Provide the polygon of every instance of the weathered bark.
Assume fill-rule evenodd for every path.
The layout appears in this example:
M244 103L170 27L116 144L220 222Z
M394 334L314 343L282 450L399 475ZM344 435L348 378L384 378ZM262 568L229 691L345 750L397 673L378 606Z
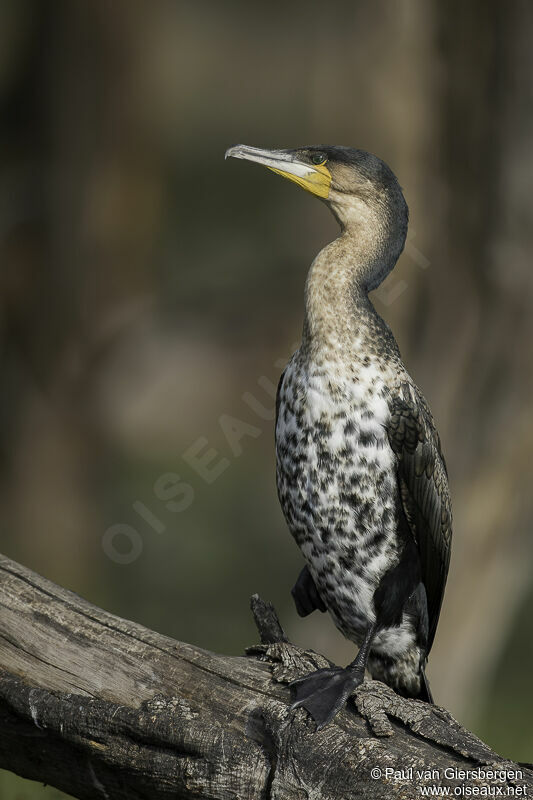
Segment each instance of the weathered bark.
M459 785L464 781L445 778L445 769L473 769L482 765L508 771L506 779L488 778L467 780L466 784L500 787L524 785L533 791L533 771L504 761L440 708L401 699L380 683L369 681L353 696L360 714L352 707L340 713L335 722L319 732L304 712L290 713L288 688L282 684L328 662L321 656L295 647L286 640L273 608L256 597L251 602L262 643L250 649L248 657L223 657L175 640L111 615L6 558L0 556L0 767L51 784L82 799L199 798L217 799L274 798L415 798L421 785ZM440 778L416 776L416 770L436 769ZM387 775L386 768L405 772Z

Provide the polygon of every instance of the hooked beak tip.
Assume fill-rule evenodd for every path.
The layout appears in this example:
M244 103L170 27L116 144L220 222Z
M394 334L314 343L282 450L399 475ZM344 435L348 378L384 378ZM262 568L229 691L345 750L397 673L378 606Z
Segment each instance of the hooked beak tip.
M239 151L242 147L242 145L236 145L229 148L225 151L224 158L226 160L230 157L238 157L239 155Z

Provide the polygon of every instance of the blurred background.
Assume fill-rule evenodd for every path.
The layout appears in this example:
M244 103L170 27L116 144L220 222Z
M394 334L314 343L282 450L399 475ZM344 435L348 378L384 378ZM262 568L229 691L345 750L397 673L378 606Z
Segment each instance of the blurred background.
M532 420L533 187L532 6L526 1L352 0L330 4L233 2L4 0L0 2L0 306L1 368L0 459L1 551L112 612L214 651L238 655L257 639L248 608L249 595L257 591L274 602L291 638L345 664L354 653L325 615L297 618L289 591L303 563L279 510L274 481L273 396L281 368L300 338L305 274L316 252L336 235L336 225L322 204L259 166L222 159L226 148L238 142L271 148L335 142L371 150L389 163L400 179L411 211L410 239L396 270L373 296L376 307L395 331L405 362L432 406L447 458L454 504L455 536L449 583L429 672L435 699L506 757L533 761L532 630L533 425ZM0 794L5 800L65 797L0 771Z

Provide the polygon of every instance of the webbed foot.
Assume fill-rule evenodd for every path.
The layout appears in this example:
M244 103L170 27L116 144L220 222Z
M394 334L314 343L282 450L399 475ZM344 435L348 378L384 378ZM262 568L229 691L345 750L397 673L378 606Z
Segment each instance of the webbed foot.
M364 678L364 670L335 667L321 669L303 678L293 681L290 685L292 703L291 710L302 706L311 715L317 724L317 729L320 729L330 722L342 708L351 694L362 682Z
M301 571L295 584L291 591L295 604L298 615L304 617L310 614L316 609L324 613L327 609L320 596L310 572L306 565Z

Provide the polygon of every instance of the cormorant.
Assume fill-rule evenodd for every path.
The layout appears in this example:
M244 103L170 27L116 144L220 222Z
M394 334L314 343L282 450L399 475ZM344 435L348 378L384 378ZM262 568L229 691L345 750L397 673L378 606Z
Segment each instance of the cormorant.
M381 159L365 151L339 146L315 146L271 151L237 144L225 155L258 162L324 200L341 226L340 236L321 250L311 265L305 289L305 314L302 342L281 375L277 395L276 444L278 496L288 525L307 562L292 591L298 613L304 616L316 609L327 610L342 633L360 647L357 658L345 668L321 669L291 684L293 707L304 706L320 728L332 719L364 677L365 669L404 696L433 702L424 670L437 626L448 569L451 543L451 510L446 468L438 435L427 403L405 368L391 330L373 307L367 293L377 288L393 268L404 247L408 224L408 208L395 175Z

